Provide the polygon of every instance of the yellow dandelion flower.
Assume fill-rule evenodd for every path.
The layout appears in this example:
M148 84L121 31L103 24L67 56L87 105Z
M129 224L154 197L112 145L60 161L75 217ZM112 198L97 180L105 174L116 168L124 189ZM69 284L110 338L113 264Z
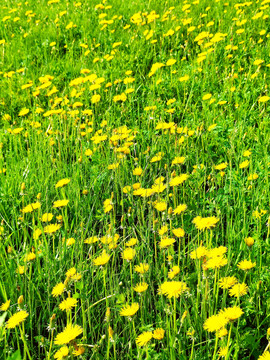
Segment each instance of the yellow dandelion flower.
M103 266L108 263L109 259L110 259L110 255L106 253L105 249L99 257L98 257L93 261L94 265L99 266Z
M7 311L9 308L11 300L8 300L0 306L0 311Z
M64 331L58 334L55 339L54 343L57 345L64 345L69 343L81 334L82 334L83 330L79 325L68 324L64 330Z
M148 284L144 282L142 283L137 284L134 288L134 292L135 291L139 293L145 292L148 288Z
M161 294L167 296L168 298L172 298L173 297L177 298L181 295L186 291L188 290L186 283L178 281L171 281L169 282L167 281L160 285L158 292L161 296Z
M218 331L226 326L228 322L228 319L222 314L217 314L219 315L214 315L207 319L204 323L203 328L209 332L211 332Z
M165 211L167 208L167 203L164 201L159 201L161 202L157 202L154 207L155 209L161 212Z
M149 265L147 264L140 263L140 265L136 265L134 268L135 271L141 274L142 274L146 273L149 269Z
M41 218L41 221L44 222L50 222L52 220L53 216L53 214L51 213L44 213Z
M51 234L55 233L55 232L61 228L61 225L59 224L52 224L48 225L43 229L44 233Z
M163 237L159 243L160 248L163 249L161 248L166 248L174 244L176 240L173 238L164 237L164 239Z
M76 299L69 297L68 298L62 301L59 305L60 310L64 311L65 309L66 311L70 310L77 305L77 299Z
M187 205L185 204L181 204L179 205L173 210L173 214L176 215L178 215L185 211L187 209Z
M262 355L257 359L260 360L270 360L270 352L268 351L266 351L262 354L264 355Z
M60 180L56 183L55 188L57 188L62 187L67 185L71 180L67 178L65 178Z
M192 222L194 223L197 229L201 230L210 229L211 227L215 227L215 226L219 220L218 218L214 217L209 217L203 218L199 216L195 218L194 218Z
M133 259L136 254L136 250L132 248L129 248L125 249L122 253L122 257L124 260L128 260L129 261Z
M52 291L52 293L53 297L56 297L62 295L62 293L63 293L65 289L65 285L61 282L62 283L57 283L59 284L55 285Z
M201 246L196 249L197 250L192 251L190 255L191 259L199 259L207 255L207 249L203 246Z
M228 276L230 277L224 277L219 280L219 286L223 289L228 289L230 288L237 283L237 281L236 277L232 276Z
M151 339L152 339L153 335L151 331L146 331L139 335L136 339L136 344L140 346L141 347L147 345Z
M237 306L233 306L233 307L226 308L223 310L221 310L220 314L221 314L230 321L233 321L239 318L244 313L241 308Z
M239 269L244 270L244 271L249 270L256 266L256 262L252 263L253 262L248 260L244 260L240 262L237 266Z
M66 199L64 200L58 200L53 203L53 208L57 208L67 206L67 205L69 202L70 201Z
M205 269L217 269L226 265L227 265L228 261L227 259L221 256L217 256L217 257L210 258L206 263L205 265Z
M82 346L77 347L75 350L74 350L72 354L76 356L79 356L84 354L85 350L86 349Z
M158 328L154 330L153 333L153 338L158 340L162 340L164 338L165 330L161 328Z
M139 305L138 303L134 303L131 305L127 305L122 308L120 312L120 316L125 316L129 317L135 315L136 313L139 309Z
M54 359L61 360L65 357L69 355L69 348L66 346L62 347L54 354Z
M248 286L244 283L240 283L233 285L231 289L229 291L229 295L237 298L247 294L248 288Z
M22 213L29 213L34 211L35 210L40 208L41 206L42 205L38 202L34 203L28 205L22 209Z
M23 311L20 311L11 316L11 317L7 322L5 327L9 329L14 328L25 320L29 315L26 311L22 310Z
M180 271L180 270L179 266L173 266L172 269L171 268L168 274L168 278L170 279L173 279Z
M169 183L170 186L173 187L177 186L181 184L189 178L188 174L182 174L179 176L177 176L171 179Z
M248 167L249 163L250 163L249 160L244 160L246 161L241 162L239 166L240 170L241 169Z

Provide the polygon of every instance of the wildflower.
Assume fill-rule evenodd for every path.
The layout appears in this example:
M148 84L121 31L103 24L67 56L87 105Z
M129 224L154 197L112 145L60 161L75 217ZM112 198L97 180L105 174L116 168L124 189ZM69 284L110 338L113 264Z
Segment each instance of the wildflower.
M209 94L205 94L202 99L203 100L209 100L212 96L212 94L208 93Z
M210 258L205 265L205 268L208 269L217 269L224 266L228 263L228 260L225 258L221 256L215 256L217 257Z
M26 257L26 261L30 261L35 260L36 256L34 252L30 252Z
M136 250L131 248L129 248L125 249L122 253L122 256L124 260L128 260L129 261L133 259L136 253Z
M22 209L22 213L29 213L34 211L35 210L40 208L41 206L42 205L38 202L34 203L28 205Z
M140 263L140 265L136 265L134 268L135 271L142 274L146 273L149 269L149 265L147 264Z
M14 328L26 319L29 315L26 311L22 310L23 311L20 311L11 316L11 318L7 321L6 326L8 329L13 328Z
M152 339L153 335L151 331L148 331L144 332L138 336L136 340L136 344L140 346L144 346L148 344L148 342Z
M144 282L139 284L138 284L134 287L134 291L138 292L139 293L145 292L148 288L148 284Z
M49 213L44 213L42 216L41 221L44 222L50 222L52 220L53 216L53 214Z
M199 216L193 219L193 223L194 223L197 229L201 230L210 229L211 227L215 227L215 226L219 220L218 218L214 217L209 217L203 218Z
M165 211L167 208L167 203L164 201L159 201L161 202L157 202L154 207L155 207L155 209L161 212Z
M178 215L185 211L187 209L187 205L183 204L178 205L173 211L173 214L176 215Z
M214 168L217 170L222 170L226 168L228 164L229 163L224 162L220 164L215 166Z
M243 313L242 308L235 306L224 309L219 313L223 314L229 321L233 321L239 318Z
M53 203L53 208L57 208L66 206L69 202L69 200L58 200Z
M109 259L110 259L110 255L106 253L105 249L102 254L93 261L94 265L99 266L103 266L108 263Z
M181 295L186 291L188 290L186 283L177 281L173 281L169 282L167 281L160 285L158 292L161 296L161 294L165 295L169 298L175 297L177 298Z
M59 224L51 224L49 225L48 225L43 229L44 233L51 234L55 232L61 228L61 225Z
M246 295L248 290L248 286L244 283L239 283L234 285L233 285L231 289L229 291L229 295L232 296L237 297L237 298L241 296Z
M165 330L161 328L158 328L154 330L153 334L153 338L158 340L162 340L164 338Z
M95 243L99 241L99 238L97 236L94 236L90 237L84 240L84 243L89 244L91 244Z
M257 359L260 360L270 360L270 352L268 351L266 351L262 354L264 355L262 355Z
M120 316L127 316L129 317L135 315L136 313L139 309L139 305L138 303L134 303L131 305L127 305L121 309L120 314Z
M248 179L250 181L255 180L259 177L258 174L255 173L250 175L249 174Z
M169 279L173 279L180 271L180 270L179 266L173 266L172 270L171 268L168 274Z
M262 103L267 102L270 98L269 96L263 96L259 98L258 101L258 102Z
M252 237L248 237L244 239L245 242L247 246L251 247L251 245L252 247L254 243L254 239Z
M246 168L249 164L249 160L247 160L243 161L241 164L240 162L239 168L241 169Z
M172 162L172 165L178 164L182 164L185 160L185 157L175 157Z
M197 250L192 251L190 255L191 259L199 259L205 256L206 256L207 252L207 249L203 246L201 246L196 249Z
M205 330L206 330L209 332L219 331L221 329L225 327L228 322L227 318L222 314L217 314L219 315L214 315L209 318L205 321L203 326Z
M244 260L242 261L237 265L239 269L244 270L249 270L254 267L256 266L256 262L252 263L252 262L248 260Z
M74 350L72 354L76 356L80 356L80 355L84 354L85 350L86 349L82 346L77 347L75 350Z
M112 204L111 199L107 199L103 202L104 212L107 213L111 211L113 207Z
M140 176L141 175L143 171L141 167L138 167L133 170L133 175Z
M10 303L11 300L8 300L0 306L0 311L7 311L9 309Z
M64 311L65 309L66 311L70 310L77 305L77 300L73 298L69 297L68 298L62 301L59 305L60 310Z
M220 348L218 352L218 355L221 357L226 357L228 352L228 348L226 347L222 347L224 348Z
M219 286L223 289L228 289L230 288L237 283L237 279L233 276L229 277L224 277L219 280Z
M73 277L76 273L76 268L74 267L70 268L66 273L67 274L65 274L67 278L69 278Z
M99 102L101 98L101 96L99 95L93 95L91 99L92 104L95 104Z
M207 251L207 256L208 258L212 258L220 256L222 256L227 252L227 248L223 246L219 246L219 247L214 248Z
M186 174L182 174L179 176L177 176L171 179L169 183L169 185L173 187L177 186L181 184L188 179L189 176Z
M137 244L137 242L138 242L136 238L132 238L126 243L125 244L126 247L131 247Z
M163 249L161 248L166 248L174 244L175 243L175 239L173 238L163 237L165 238L162 238L159 244L160 248Z
M71 180L67 178L65 178L63 179L58 181L56 185L55 184L55 188L63 187L64 186L68 184Z
M78 325L76 325L68 324L64 330L64 331L58 334L55 339L54 343L57 345L62 345L70 343L73 340L83 332L83 329Z
M69 355L69 348L66 346L64 346L60 348L54 355L54 359L61 360L65 357Z
M65 289L65 285L61 282L62 283L57 283L59 284L55 285L52 291L53 298L54 297L62 295L62 293L63 293Z
M73 246L71 245L75 244L76 240L73 238L69 238L67 239L63 238L63 242L65 242L67 246Z

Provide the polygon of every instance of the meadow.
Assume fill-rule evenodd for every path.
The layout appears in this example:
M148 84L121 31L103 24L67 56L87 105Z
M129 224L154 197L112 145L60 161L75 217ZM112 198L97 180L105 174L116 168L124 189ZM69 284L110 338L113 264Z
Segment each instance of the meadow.
M269 117L270 37L270 0L237 1L233 0L138 0L134 1L112 0L1 0L0 7L0 360L101 359L203 360L270 359L270 250L269 227L270 121Z

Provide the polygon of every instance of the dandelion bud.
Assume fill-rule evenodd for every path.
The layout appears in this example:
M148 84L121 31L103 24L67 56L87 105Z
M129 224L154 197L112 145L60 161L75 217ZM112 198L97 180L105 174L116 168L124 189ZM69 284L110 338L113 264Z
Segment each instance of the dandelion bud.
M25 183L24 181L21 185L21 190L24 191L26 187L25 184Z
M84 189L82 192L83 195L87 195L88 194L88 190Z
M108 331L110 339L114 338L113 337L114 332L112 328L110 327L112 326L109 326Z
M23 295L20 295L17 302L18 302L19 307L22 308L24 300Z
M36 197L38 200L41 198L41 193L38 193Z
M171 215L173 211L172 207L169 207L168 211L168 215Z
M245 238L244 240L246 244L248 247L252 247L254 243L254 239L251 237L247 237L249 238Z
M188 313L189 312L185 311L184 312L181 318L181 324L182 324Z
M11 254L13 250L14 249L10 246L8 246L8 250L7 250L9 254Z

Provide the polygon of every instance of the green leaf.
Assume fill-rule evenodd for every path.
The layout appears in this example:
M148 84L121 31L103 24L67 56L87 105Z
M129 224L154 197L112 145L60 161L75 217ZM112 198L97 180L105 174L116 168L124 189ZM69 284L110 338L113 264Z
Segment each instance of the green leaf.
M7 360L22 360L21 355L19 350L17 350L17 351L8 357Z

